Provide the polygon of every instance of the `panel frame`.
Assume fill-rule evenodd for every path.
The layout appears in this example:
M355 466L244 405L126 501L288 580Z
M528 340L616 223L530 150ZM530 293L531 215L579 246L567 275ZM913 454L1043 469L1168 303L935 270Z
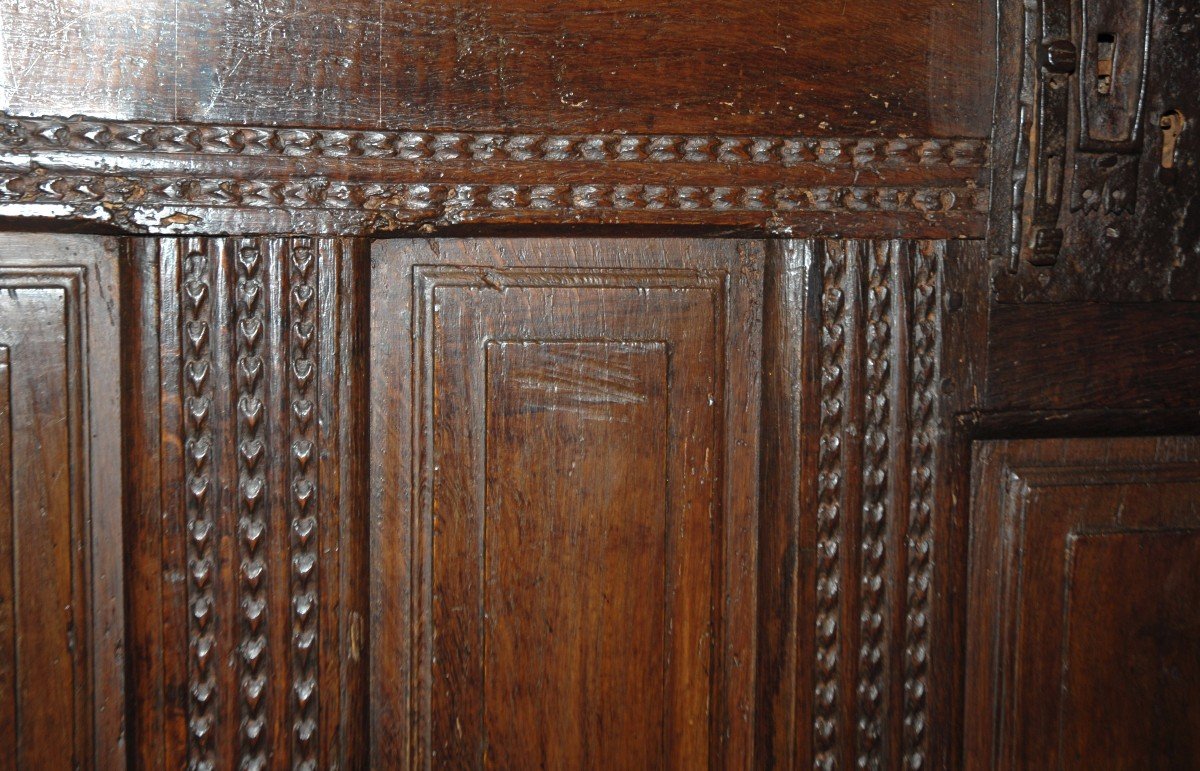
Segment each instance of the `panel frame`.
M125 763L125 603L121 535L123 531L119 403L119 304L116 276L119 243L113 238L36 234L0 238L0 287L7 289L52 289L63 293L64 378L68 440L72 554L71 585L74 638L74 715L65 717L75 726L72 755L76 764L118 767ZM11 395L15 358L6 361L6 391ZM13 727L13 740L20 742L20 723Z
M1047 665L1030 659L1024 647L1030 632L1024 603L1028 601L1027 564L1062 571L1061 593L1049 600L1060 604L1059 654L1064 656L1071 546L1075 536L1146 534L1181 530L1200 531L1200 516L1168 518L1150 525L1119 522L1121 512L1083 510L1088 488L1126 487L1150 492L1150 486L1185 484L1200 489L1200 446L1193 437L1134 439L1039 439L979 441L974 446L969 569L966 613L968 623L966 655L961 665L965 671L965 756L968 768L1020 768L1059 749L1044 747L1032 757L1026 742L1033 721L1023 685L1027 670ZM1059 546L1061 561L1049 566L1043 561ZM1076 503L1063 510L1060 496L1073 493ZM1047 506L1047 513L1031 524L1030 516L1041 506ZM1039 714L1050 709L1044 699L1034 702ZM1046 528L1050 528L1051 546L1045 546ZM1052 700L1060 717L1060 700Z
M755 469L754 473L731 475L722 494L725 520L721 535L724 610L717 659L718 705L711 763L725 757L730 768L752 764L754 628L755 607L760 329L761 317L757 305L762 277L763 245L757 242L717 242L693 239L573 241L569 239L473 241L379 242L373 254L371 317L371 444L374 449L371 476L371 641L372 763L386 767L422 767L416 663L410 645L420 620L414 609L420 566L402 556L418 536L408 513L418 489L415 446L419 440L419 357L421 297L431 289L420 282L425 270L488 286L537 282L537 272L602 272L639 287L650 281L670 284L681 275L705 276L722 287L726 333L720 377L725 378L725 468ZM398 549L388 543L411 544Z

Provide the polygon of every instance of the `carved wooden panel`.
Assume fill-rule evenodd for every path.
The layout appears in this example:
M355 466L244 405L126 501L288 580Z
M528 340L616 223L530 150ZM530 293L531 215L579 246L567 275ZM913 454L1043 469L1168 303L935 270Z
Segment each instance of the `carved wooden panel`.
M984 184L989 145L983 139L861 135L849 137L744 135L685 134L597 132L589 133L323 129L227 124L158 123L81 118L23 117L0 112L0 215L68 218L150 233L298 232L341 235L403 230L427 234L436 229L483 223L553 224L559 223L749 226L768 230L901 235L907 233L961 237L982 235L988 201Z
M372 278L372 673L373 763L391 767L607 767L615 763L677 768L750 766L752 748L759 323L756 308L763 258L760 244L739 241L558 239L386 242L376 244Z
M1195 684L1195 534L1195 449L1135 442L990 445L980 456L981 477L1025 474L969 513L973 437L1199 431L1200 209L1198 205L1200 9L1194 0L421 0L124 0L0 0L0 450L0 756L27 767L252 768L526 767L924 768L1189 760ZM1063 248L1030 261L1021 230L1033 222ZM1082 52L1071 75L1041 58L1058 36ZM10 235L19 228L130 235L124 240ZM990 636L997 619L1043 637Z
M817 457L816 498L814 763L817 767L885 764L902 756L918 766L926 749L926 680L932 510L931 490L937 391L937 281L945 244L888 242L824 242L820 263L820 446ZM888 732L888 725L902 723L907 727L902 734ZM903 624L892 614L901 607L909 608Z
M1030 767L1181 768L1194 766L1200 749L1193 729L1200 717L1195 696L1200 674L1196 651L1200 643L1200 583L1195 572L1200 553L1200 442L1192 438L1160 439L1036 440L982 443L977 450L972 508L967 707L967 756L973 768L1023 768Z
M346 0L335 7L313 0L262 0L219 7L209 0L145 0L113 17L112 8L59 7L57 0L0 0L0 216L66 221L144 234L205 235L278 232L338 237L400 231L419 235L471 225L572 223L737 228L775 233L940 238L981 237L987 225L995 11L987 0L911 0L899 11L889 0L797 4L780 0L621 0L425 2L413 7L369 0Z
M126 348L126 374L131 386L127 417L132 423L129 452L142 460L130 492L132 592L139 609L132 625L135 758L145 766L208 768L324 767L356 763L364 729L361 678L365 670L363 591L357 572L362 566L358 415L360 370L349 366L360 314L355 287L360 263L350 242L299 238L165 239L139 242L127 272L139 347Z
M119 389L117 356L119 338L115 239L6 235L0 239L0 757L22 768L62 769L119 766L124 748L123 625L121 534Z
M765 285L764 426L763 502L760 539L759 692L759 759L780 768L928 767L945 761L944 711L956 686L942 649L953 636L937 586L948 574L937 571L952 509L950 477L943 472L950 412L944 400L956 368L946 364L947 288L953 271L979 257L978 245L923 241L795 240L771 244Z

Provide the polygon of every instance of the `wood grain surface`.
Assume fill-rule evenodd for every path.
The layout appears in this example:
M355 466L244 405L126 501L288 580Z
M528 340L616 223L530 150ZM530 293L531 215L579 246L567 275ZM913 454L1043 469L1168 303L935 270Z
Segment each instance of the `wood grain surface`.
M1195 766L1196 478L1200 407L1197 25L1194 0L711 0L344 0L0 0L0 768L544 768L877 769Z
M121 496L123 459L120 452L118 355L117 242L112 238L31 235L0 238L0 755L18 767L61 769L124 764L125 650Z
M761 244L729 240L490 240L382 242L374 250L372 337L372 690L372 762L423 767L605 766L612 765L748 767L752 764L756 534L760 330L756 291L763 270Z
M0 108L25 115L51 114L182 122L241 122L322 127L623 132L985 137L989 133L992 9L980 0L951 3L923 0L898 6L885 0L826 0L698 3L693 0L577 0L550 2L461 2L450 0L402 3L356 0L330 5L308 0L267 0L230 4L211 0L102 3L89 0L6 0L0 7L4 57L0 71Z
M967 650L967 755L969 768L1083 767L1128 768L1193 768L1197 760L1195 691L1200 673L1194 653L1200 642L1200 622L1194 602L1200 591L1194 568L1200 553L1200 513L1196 505L1200 468L1196 438L993 441L979 445L975 465L969 644Z

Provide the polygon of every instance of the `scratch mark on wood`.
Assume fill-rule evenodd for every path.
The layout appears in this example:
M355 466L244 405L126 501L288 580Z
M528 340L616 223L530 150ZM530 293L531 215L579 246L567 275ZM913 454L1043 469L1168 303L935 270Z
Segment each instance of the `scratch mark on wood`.
M631 365L600 352L593 353L577 349L569 352L555 352L547 355L543 366L515 370L512 374L513 382L525 392L528 400L524 405L530 410L572 411L588 418L628 423L630 418L611 408L647 403L647 396L643 382L634 374Z

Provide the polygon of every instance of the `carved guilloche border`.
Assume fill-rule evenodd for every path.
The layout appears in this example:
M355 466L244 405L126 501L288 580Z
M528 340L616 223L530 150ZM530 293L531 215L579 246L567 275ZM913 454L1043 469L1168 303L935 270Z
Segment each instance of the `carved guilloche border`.
M944 228L949 235L980 236L989 203L984 178L989 152L986 140L896 137L824 138L758 136L381 131L130 122L82 118L22 117L0 113L0 215L91 220L138 232L159 233L291 230L350 235L409 228L435 228L483 222L517 224L558 223L735 225L783 232L798 228L819 232L849 228L864 217L878 220L873 229L886 231L888 223Z
M979 166L986 162L987 142L976 139L866 138L849 139L757 136L610 134L570 134L470 132L376 131L111 121L85 118L23 117L0 112L0 146L7 151L62 151L332 158L380 158L404 161L625 162L753 164L794 166L808 163L826 166L921 165Z

